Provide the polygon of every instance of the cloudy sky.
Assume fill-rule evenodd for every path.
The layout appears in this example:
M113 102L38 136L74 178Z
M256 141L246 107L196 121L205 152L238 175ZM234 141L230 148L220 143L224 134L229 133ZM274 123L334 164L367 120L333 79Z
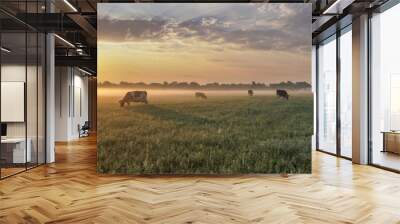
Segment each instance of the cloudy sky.
M185 3L178 4L152 3L123 4L119 3L103 3L98 5L98 43L99 81L109 80L113 82L126 81L134 82L193 81L201 83L215 82L228 83L248 83L252 81L269 83L283 81L311 81L311 4L279 3L227 3L223 4Z

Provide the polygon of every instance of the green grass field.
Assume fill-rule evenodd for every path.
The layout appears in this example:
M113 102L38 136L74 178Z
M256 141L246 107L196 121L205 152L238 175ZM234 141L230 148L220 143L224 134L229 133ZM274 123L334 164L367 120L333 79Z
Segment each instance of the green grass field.
M232 174L255 173L311 173L311 138L313 125L313 100L311 94L304 94L292 95L289 101L279 99L273 95L257 95L252 97L227 93L211 96L206 100L195 99L192 95L170 95L150 97L148 105L139 103L121 108L117 102L120 97L98 95L98 171L105 173L144 174Z

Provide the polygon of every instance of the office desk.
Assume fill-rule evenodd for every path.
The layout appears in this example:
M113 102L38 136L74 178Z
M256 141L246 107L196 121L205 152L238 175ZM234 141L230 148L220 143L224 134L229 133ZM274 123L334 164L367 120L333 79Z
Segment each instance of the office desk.
M25 143L25 138L7 138L5 139L1 139L1 148L2 152L1 153L2 159L3 159L8 163L20 164L21 163L31 162L31 148L32 142L30 138L26 139ZM25 152L25 149L26 141L28 143Z
M383 151L381 152L390 152L398 154L400 154L400 132L398 131L384 131L383 133L382 131L383 137Z

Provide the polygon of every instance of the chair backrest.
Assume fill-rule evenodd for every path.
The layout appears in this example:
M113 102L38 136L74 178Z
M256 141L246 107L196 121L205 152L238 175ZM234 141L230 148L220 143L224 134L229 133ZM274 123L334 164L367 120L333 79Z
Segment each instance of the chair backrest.
M89 129L90 128L90 124L89 121L85 121L84 126L83 124L82 128L86 128Z

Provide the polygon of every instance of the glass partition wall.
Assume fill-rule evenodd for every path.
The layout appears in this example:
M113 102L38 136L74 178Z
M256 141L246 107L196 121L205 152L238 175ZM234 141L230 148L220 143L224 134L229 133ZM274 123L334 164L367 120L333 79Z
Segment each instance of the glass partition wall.
M370 163L382 167L398 171L400 171L400 65L399 61L400 43L400 33L397 27L400 20L400 3L381 13L375 14L371 19L371 60L370 109L370 139L372 143L370 151Z
M24 32L16 33L7 33L1 32L1 39L2 54L1 59L1 104L0 108L1 112L1 142L0 146L1 154L1 178L26 170L26 159L30 156L26 149L29 145L26 144L26 123L25 114L26 74L26 35ZM29 158L27 162L30 162Z
M319 43L316 51L317 73L317 83L318 87L317 96L317 148L318 150L350 159L352 156L352 75L352 39L351 24L332 36Z
M45 163L45 65L45 35L24 24L16 21L12 30L8 29L7 24L1 22L7 18L8 22L14 19L7 15L0 13L0 42L1 51L0 64L1 68L0 79L1 83L0 88L1 91L0 104L1 137L0 152L0 178L2 179L15 174ZM28 9L24 2L20 2L18 7ZM35 10L35 6L29 5L29 10Z
M318 65L318 126L318 149L335 154L336 152L336 131L337 133L336 124L336 81L337 77L336 70L336 36L334 35L318 45L318 57L317 61Z
M342 157L352 158L352 38L351 25L341 31L340 40L339 58L340 70L340 85L339 89L340 99L340 105L339 109L340 113L340 153Z

